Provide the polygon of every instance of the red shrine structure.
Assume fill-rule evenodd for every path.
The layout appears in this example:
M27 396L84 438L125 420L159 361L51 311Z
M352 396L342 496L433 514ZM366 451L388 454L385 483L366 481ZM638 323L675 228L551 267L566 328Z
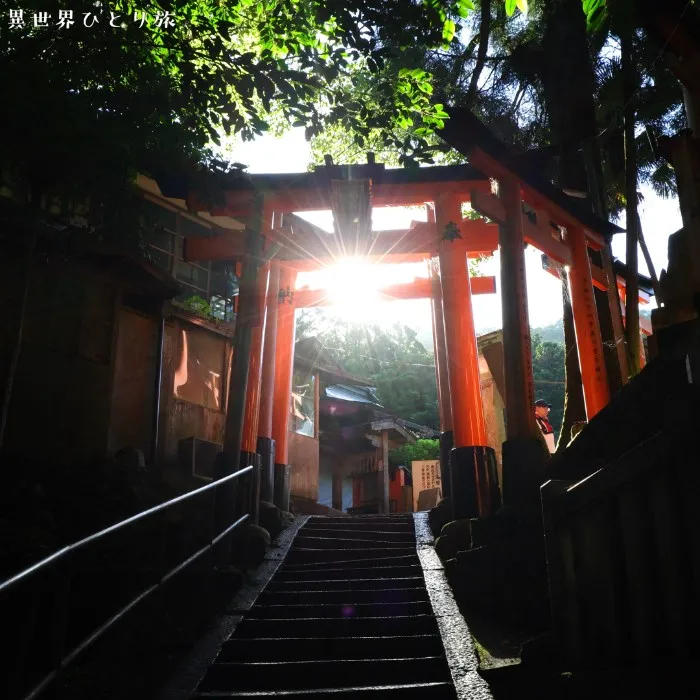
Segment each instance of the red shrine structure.
M432 277L383 289L388 298L431 298L440 417L444 493L451 499L454 518L488 516L504 503L517 509L526 485L534 482L533 466L545 463L548 456L532 413L534 397L524 253L526 243L548 255L553 273L568 275L587 417L590 421L611 399L594 289L606 290L617 336L623 332L620 292L624 293L624 281L613 273L608 243L619 228L594 216L577 202L528 169L469 114L459 114L444 137L468 157L469 165L387 170L369 154L367 164L340 166L328 161L313 172L284 175L248 175L226 188L218 205L207 203L202 192L186 191L188 210L245 221L246 231L230 231L222 235L186 239L184 257L189 261L236 261L240 279L229 402L220 475L236 469L240 459L261 461L263 498L273 488L275 468L283 471L289 463L288 441L296 309L325 303L323 291L296 290L297 273L326 266L348 256L383 264L431 260ZM495 292L494 278L469 278L468 260L500 249L507 441L503 447L503 485L498 486L494 450L487 445L471 295ZM372 207L425 206L428 222L415 223L407 230L372 232ZM286 222L293 212L332 210L335 232L325 237ZM624 346L616 337L622 377L626 377ZM485 218L475 220L462 217L465 203ZM591 262L590 251L598 251L602 267ZM389 485L385 467L385 502Z

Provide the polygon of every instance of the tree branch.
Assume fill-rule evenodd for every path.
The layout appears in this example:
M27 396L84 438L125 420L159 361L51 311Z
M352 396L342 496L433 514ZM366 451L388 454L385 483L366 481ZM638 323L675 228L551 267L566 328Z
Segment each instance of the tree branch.
M490 33L491 19L491 0L481 0L481 15L479 31L479 43L475 68L472 74L470 84L468 88L466 100L468 106L471 105L476 94L480 77L486 61Z

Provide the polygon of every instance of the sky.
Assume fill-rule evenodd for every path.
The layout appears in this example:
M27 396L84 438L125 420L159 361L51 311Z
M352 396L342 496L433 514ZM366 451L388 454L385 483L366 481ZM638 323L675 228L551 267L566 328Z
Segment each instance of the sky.
M387 325L400 322L425 334L431 327L430 306L428 300L397 301L381 303L366 295L351 300L341 293L358 274L367 275L367 270L351 270L346 267L322 280L310 273L300 274L299 285L319 286L328 281L334 286L335 315L357 321ZM249 173L290 173L306 171L310 160L310 145L304 140L303 128L289 130L280 138L268 134L249 142L237 142L228 155L235 161L247 164ZM645 238L658 275L667 264L667 241L670 234L682 227L677 199L664 200L655 195L651 189L643 186L641 189L644 199L639 211ZM562 317L561 283L542 269L540 252L529 247L526 251L526 268L530 322L533 327L550 326ZM473 296L473 306L477 333L501 327L501 309L498 253L480 266L483 275L496 275L497 294ZM378 208L373 211L373 230L408 228L410 221L417 218L415 211L405 212L397 208L387 209ZM395 270L376 270L377 276L395 283L409 281L416 276L425 276L425 267L422 262L410 265L392 266ZM331 212L305 212L302 216L323 229L332 230ZM620 260L625 261L625 234L617 234L613 240L613 253ZM639 254L640 272L648 274L640 249ZM624 228L624 217L618 223Z

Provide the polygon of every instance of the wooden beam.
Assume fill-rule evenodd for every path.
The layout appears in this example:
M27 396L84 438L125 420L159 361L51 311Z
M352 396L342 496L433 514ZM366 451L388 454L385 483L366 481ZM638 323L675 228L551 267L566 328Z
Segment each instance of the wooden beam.
M555 222L566 227L582 226L577 218L558 205L542 195L526 183L521 183L521 192L523 200L536 210L546 211ZM517 175L489 155L479 147L475 147L470 155L470 163L484 173L501 181L508 179L517 179ZM587 246L599 251L605 245L603 236L596 232L585 229ZM490 218L489 214L484 214Z
M561 264L567 265L571 265L571 252L567 243L555 237L555 233L550 226L548 218L545 213L543 217L537 216L537 224L533 224L526 215L522 215L523 225L523 235L525 242L534 246L546 254L551 258Z
M431 298L433 292L432 287L432 281L428 278L417 278L413 282L386 286L377 290L378 301L383 302L387 301ZM333 305L333 300L328 297L325 289L314 290L308 289L297 289L295 293L295 304L297 308L303 308ZM470 277L472 295L492 294L496 292L495 276L482 276L480 277Z
M286 266L298 271L312 271L332 267L338 263L339 259L328 257L313 259L308 258L300 259L285 259L280 261ZM419 253L401 254L396 255L392 254L380 256L364 256L361 261L373 264L396 264L422 262L430 255L426 252L417 252Z
M464 219L461 224L460 229L463 236L466 242L469 257L475 257L479 255L492 255L498 248L498 228L497 224L488 223L482 219L474 220Z
M471 207L483 216L493 221L497 224L504 225L506 222L506 213L502 202L491 193L487 193L474 189L471 193Z
M469 201L472 189L488 191L489 181L477 180L456 181L391 184L373 183L371 187L371 202L373 207L391 207L421 205L427 202L434 202L442 193L449 193L460 197L462 201ZM282 190L264 190L265 199L275 211L286 213L296 212L328 210L332 208L330 189L322 186L317 187L293 188ZM195 212L205 211L214 216L246 217L250 215L252 202L257 190L226 190L222 203L214 205L192 193L188 197L187 202L188 210Z

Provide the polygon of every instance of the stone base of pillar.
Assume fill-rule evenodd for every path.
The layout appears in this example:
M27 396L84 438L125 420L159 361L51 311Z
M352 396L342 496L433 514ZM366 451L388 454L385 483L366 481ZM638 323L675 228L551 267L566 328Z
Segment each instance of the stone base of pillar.
M289 511L290 501L291 475L291 465L279 464L274 464L274 505L283 511Z
M495 452L492 448L483 446L453 448L450 454L450 466L452 491L453 519L458 520L467 518L486 517L500 508L501 501L498 480L497 461ZM479 504L480 500L486 509L484 513L479 513ZM479 495L477 491L479 487L482 491Z
M541 514L540 487L545 480L546 467L550 457L546 444L540 439L536 437L510 438L502 445L503 504L508 513L514 515Z
M275 442L272 438L259 437L257 443L257 451L261 459L260 488L260 500L273 503L274 495L274 475L275 453Z
M452 490L452 483L450 471L450 453L454 446L453 431L446 431L440 434L440 468L442 487L442 498L451 498Z
M253 466L253 472L246 483L249 484L249 488L241 489L243 503L242 507L243 511L250 513L249 523L258 525L259 519L260 483L261 459L259 454L245 451L241 451L240 468L244 468L248 466Z

